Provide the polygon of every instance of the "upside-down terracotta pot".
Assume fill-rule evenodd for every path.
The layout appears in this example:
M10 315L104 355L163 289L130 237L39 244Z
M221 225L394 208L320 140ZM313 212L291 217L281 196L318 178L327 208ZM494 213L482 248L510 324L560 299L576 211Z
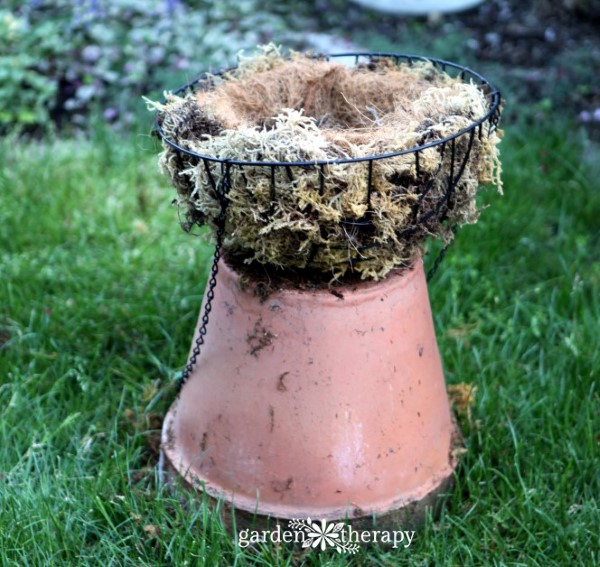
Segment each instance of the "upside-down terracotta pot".
M222 261L205 343L196 366L164 421L162 448L171 467L196 488L232 504L239 511L278 518L305 518L375 520L381 525L386 519L411 521L410 513L420 514L449 483L456 465L452 449L456 436L437 347L423 267L420 259L412 269L377 282L366 282L341 288L312 291L284 290L274 293L262 302L252 289L241 289L238 275Z

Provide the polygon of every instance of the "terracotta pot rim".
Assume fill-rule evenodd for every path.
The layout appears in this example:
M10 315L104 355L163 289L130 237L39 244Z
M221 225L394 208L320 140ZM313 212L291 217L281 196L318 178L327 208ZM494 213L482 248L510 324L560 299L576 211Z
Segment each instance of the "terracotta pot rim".
M383 278L378 280L361 280L354 282L344 282L330 286L326 286L307 289L287 287L276 288L267 295L263 301L267 302L272 301L282 296L292 297L296 296L304 298L310 296L312 300L327 306L335 305L342 306L357 302L363 302L371 296L385 294L390 288L407 287L418 275L418 267L423 264L422 257L418 256L409 266L393 270ZM242 292L260 295L257 289L258 282L253 281L241 287L240 280L243 274L226 261L219 263L219 271L228 272L229 276L234 278L238 283Z
M297 506L292 514L289 505L261 504L259 496L255 499L233 494L190 471L191 463L181 463L178 467L173 461L168 439L169 424L176 412L176 403L169 411L165 419L165 427L163 427L162 452L168 464L160 466L176 471L187 487L204 492L216 500L224 502L244 512L269 517L274 517L286 520L311 517L328 520L341 519L355 519L374 516L383 516L411 506L424 500L430 495L436 493L454 477L459 460L455 449L463 446L463 439L455 418L452 415L452 437L447 466L430 477L427 482L412 490L409 495L389 498L372 503L369 507L359 507L350 503L345 507Z

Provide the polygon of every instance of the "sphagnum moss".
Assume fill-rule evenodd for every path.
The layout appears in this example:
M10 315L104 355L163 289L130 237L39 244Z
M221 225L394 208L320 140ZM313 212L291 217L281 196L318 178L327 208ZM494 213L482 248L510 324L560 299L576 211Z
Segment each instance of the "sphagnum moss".
M454 140L454 164L459 163L469 154L451 199L445 201L453 157L439 145L419 151L419 168L412 153L377 160L312 166L271 167L260 165L230 166L227 173L220 163L208 164L176 151L165 141L159 164L172 180L189 222L215 225L222 205L215 191L228 175L227 206L224 247L230 258L287 268L317 270L339 278L351 270L366 278L380 279L392 270L410 265L421 252L427 236L451 238L449 226L476 222L479 212L476 205L476 192L482 184L495 184L501 192L500 165L498 153L499 131L487 129L483 136L461 135ZM209 88L183 97L168 95L165 104L155 104L163 134L186 150L221 160L264 162L315 162L396 153L456 134L487 114L490 106L480 86L454 78L427 63L402 64L383 58L350 68L338 63L297 54L286 60L276 49L265 49L261 55L241 60L238 68L212 80ZM353 223L370 221L367 228Z

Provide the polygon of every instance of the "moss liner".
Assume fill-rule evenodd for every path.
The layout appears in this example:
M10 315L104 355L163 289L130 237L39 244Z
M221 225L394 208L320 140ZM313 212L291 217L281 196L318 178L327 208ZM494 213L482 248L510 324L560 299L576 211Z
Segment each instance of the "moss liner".
M474 199L482 184L495 184L501 193L500 164L497 146L501 132L493 128L453 138L451 151L442 143L415 152L367 161L310 165L322 161L362 158L395 153L437 141L467 129L488 113L491 104L480 86L449 75L425 61L408 64L382 56L350 68L334 61L297 53L286 59L271 45L253 57L241 58L237 68L207 81L202 89L181 97L167 93L165 104L152 103L163 135L185 150L220 161L202 160L177 150L164 140L159 166L169 175L178 193L178 202L189 224L216 224L223 205L217 190L225 188L227 197L224 250L232 262L257 263L293 270L318 271L337 279L352 272L363 278L380 279L394 269L408 266L421 254L427 236L451 239L450 226L476 222L480 212ZM223 165L225 159L254 165ZM292 165L271 167L264 163L286 162ZM449 196L449 176L456 181Z

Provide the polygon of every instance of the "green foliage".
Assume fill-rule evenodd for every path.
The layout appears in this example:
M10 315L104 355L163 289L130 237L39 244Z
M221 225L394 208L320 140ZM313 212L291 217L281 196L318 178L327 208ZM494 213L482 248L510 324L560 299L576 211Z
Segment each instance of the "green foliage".
M70 0L38 0L26 2L10 2L0 15L0 126L23 125L49 126L51 121L84 125L92 107L100 107L107 121L131 122L130 110L141 103L141 97L167 85L175 86L193 78L202 71L232 63L236 52L243 48L251 48L283 29L280 19L256 9L256 0L184 3L180 0L151 0L144 2L129 0L89 0L77 2Z
M49 119L49 110L56 95L57 85L50 76L51 68L41 72L43 65L40 61L46 61L49 68L50 62L61 56L63 48L57 36L49 31L50 24L46 23L38 28L31 29L25 19L14 15L4 9L0 13L0 74L0 125L14 123L25 125L47 123Z

